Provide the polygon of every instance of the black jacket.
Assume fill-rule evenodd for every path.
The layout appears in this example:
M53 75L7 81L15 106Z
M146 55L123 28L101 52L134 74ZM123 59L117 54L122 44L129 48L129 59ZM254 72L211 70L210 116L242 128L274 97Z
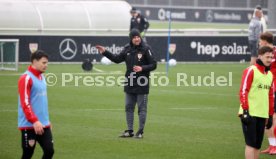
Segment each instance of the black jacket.
M106 50L103 54L105 56L115 63L120 63L124 61L125 61L126 67L126 71L125 76L127 80L124 87L124 91L127 93L144 94L148 94L149 92L149 87L150 81L149 77L150 75L150 71L152 71L156 69L157 65L157 63L154 58L153 55L151 48L146 44L142 42L139 46L134 46L130 41L130 44L127 44L124 48L120 53L116 55ZM136 65L137 66L141 66L142 68L142 72L135 73L132 68ZM140 84L138 83L140 80Z
M135 18L133 17L132 16L130 26L130 30L134 29L134 28L139 30L140 32L140 33L149 28L149 23L147 19L143 16L140 14Z

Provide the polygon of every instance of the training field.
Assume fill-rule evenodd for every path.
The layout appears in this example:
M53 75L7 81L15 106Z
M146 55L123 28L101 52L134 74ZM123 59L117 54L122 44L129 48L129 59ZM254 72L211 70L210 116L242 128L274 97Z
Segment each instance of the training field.
M48 73L54 73L57 77L57 83L53 86L48 86L48 91L50 118L53 125L53 131L55 147L55 154L54 158L59 159L152 159L233 159L244 158L244 144L240 122L237 117L238 103L238 93L242 70L249 64L235 64L179 64L169 69L169 83L165 86L161 86L164 82L166 68L164 64L159 64L158 69L154 72L155 78L161 81L160 85L156 80L157 86L152 86L150 91L148 109L148 117L143 140L131 138L127 139L118 138L119 134L126 128L124 109L124 99L123 88L117 84L110 86L92 86L91 79L101 76L105 77L112 76L116 77L124 75L125 65L108 65L94 64L95 70L91 73L84 73L79 65L49 65ZM17 82L19 75L26 69L27 65L20 65L19 72L0 71L0 78L0 125L0 159L13 159L20 158L21 153L20 140L20 133L17 129ZM177 72L188 78L177 86ZM40 158L42 152L38 144L33 159ZM202 86L191 86L199 81L199 75L202 79ZM135 113L135 132L137 129L137 113ZM203 86L204 84L211 85L212 77L215 81L213 86ZM261 159L273 157L266 155L260 155ZM263 148L268 144L265 138ZM53 82L53 76L48 82ZM194 77L196 82L191 83ZM72 77L72 82L68 80Z

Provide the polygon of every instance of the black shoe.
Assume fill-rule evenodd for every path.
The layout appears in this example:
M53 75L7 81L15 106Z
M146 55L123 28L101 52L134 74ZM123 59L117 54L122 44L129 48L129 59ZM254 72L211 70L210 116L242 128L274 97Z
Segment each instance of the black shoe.
M138 130L136 134L135 133L135 138L140 139L144 138L143 137L143 130Z
M126 130L118 137L124 138L133 137L134 135L133 130Z

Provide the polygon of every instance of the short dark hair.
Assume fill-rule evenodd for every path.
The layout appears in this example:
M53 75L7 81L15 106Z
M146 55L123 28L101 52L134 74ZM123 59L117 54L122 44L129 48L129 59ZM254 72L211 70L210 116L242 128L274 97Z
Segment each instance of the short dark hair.
M42 50L39 50L35 51L35 52L31 54L31 62L33 62L35 60L39 60L44 57L48 59L48 54L46 53Z
M273 42L274 38L272 33L270 32L265 32L261 34L260 37L261 40L264 40L271 44L273 44Z
M132 7L132 10L131 8L130 13L136 13L137 11L138 10L134 7Z
M258 55L263 55L268 52L271 52L272 54L273 50L271 47L267 46L262 46L264 47L259 48L258 53Z
M257 5L255 8L259 10L263 10L262 9L261 5Z

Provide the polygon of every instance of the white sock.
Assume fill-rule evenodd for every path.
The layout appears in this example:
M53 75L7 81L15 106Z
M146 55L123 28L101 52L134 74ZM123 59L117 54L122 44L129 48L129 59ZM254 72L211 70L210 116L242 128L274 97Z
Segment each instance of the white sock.
M275 142L276 138L272 137L273 138L268 138L269 144L270 145L272 146L276 146L276 140Z
M276 146L276 138L274 136L273 140L274 140L273 146Z

